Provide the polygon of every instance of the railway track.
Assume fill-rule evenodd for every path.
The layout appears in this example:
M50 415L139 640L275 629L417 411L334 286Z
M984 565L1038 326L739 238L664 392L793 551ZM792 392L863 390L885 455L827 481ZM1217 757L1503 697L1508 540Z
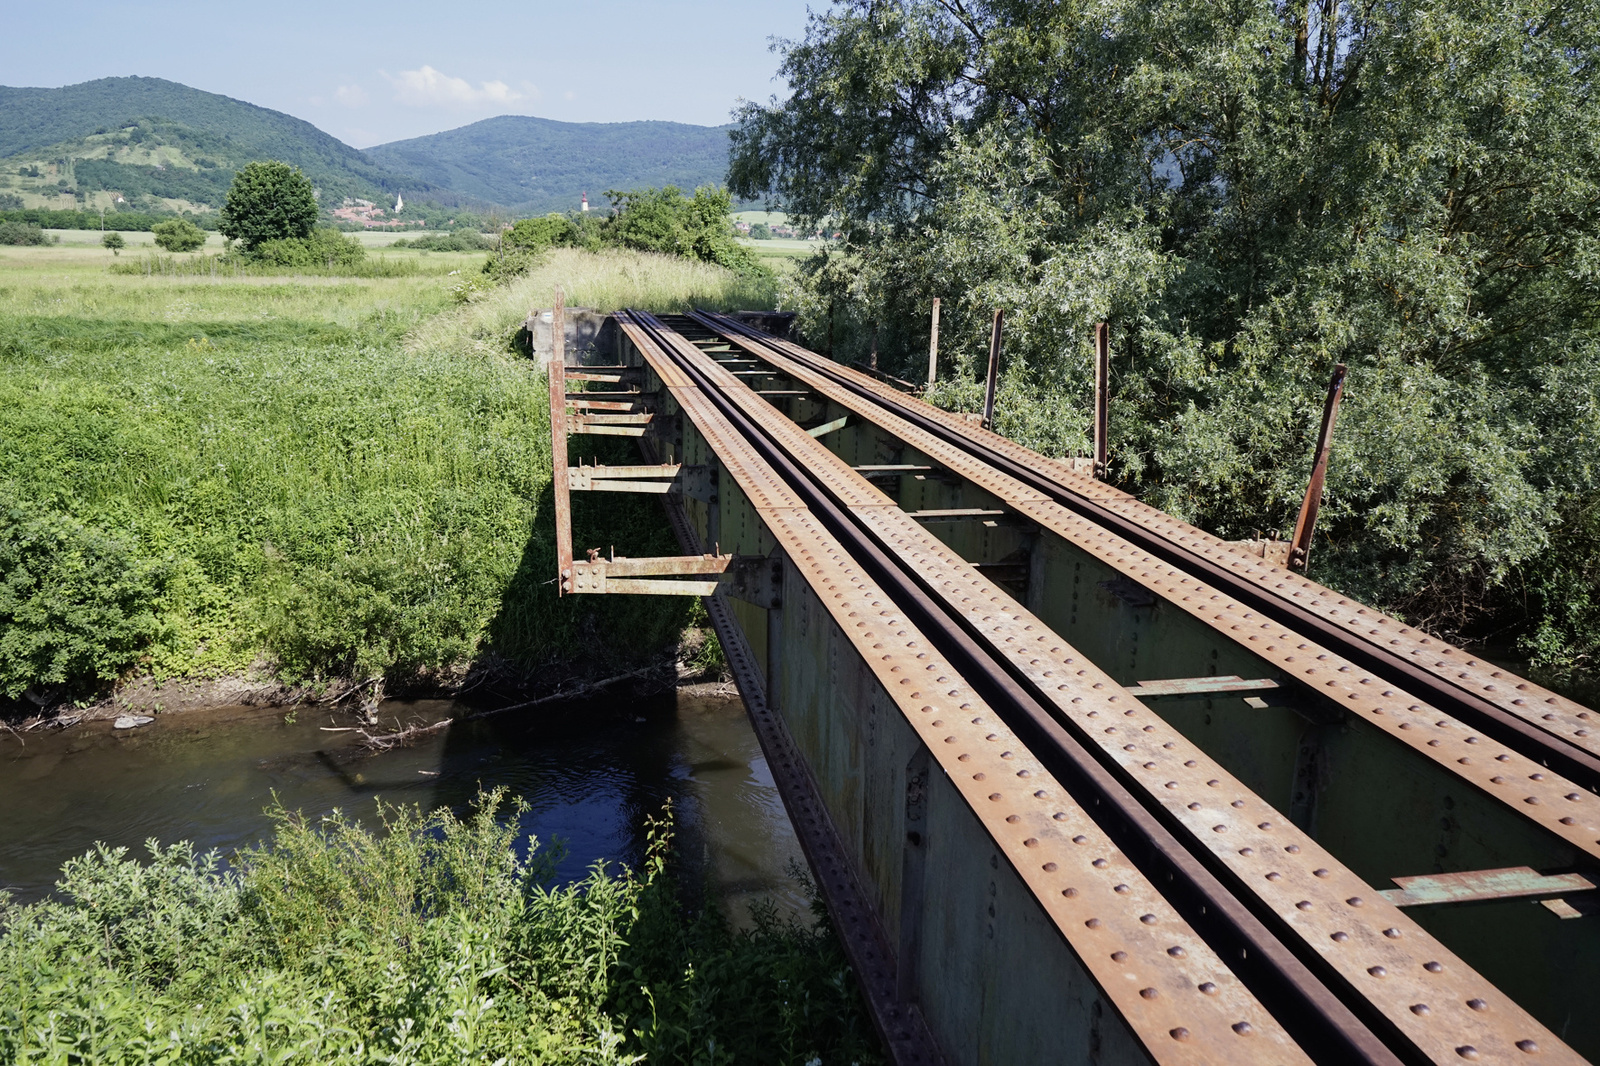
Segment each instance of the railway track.
M1285 571L1265 565L1110 488L796 346L711 314L659 318L638 312L619 315L623 330L755 510L819 602L852 641L1078 957L1157 1062L1582 1062L1557 1036L1170 723L1060 637L1006 588L963 559L863 473L773 406L789 397L811 397L915 449L919 462L872 469L940 469L1011 513L1052 532L1279 670L1279 678L1307 698L1370 722L1417 754L1580 851L1600 856L1588 712ZM752 388L774 375L790 388Z

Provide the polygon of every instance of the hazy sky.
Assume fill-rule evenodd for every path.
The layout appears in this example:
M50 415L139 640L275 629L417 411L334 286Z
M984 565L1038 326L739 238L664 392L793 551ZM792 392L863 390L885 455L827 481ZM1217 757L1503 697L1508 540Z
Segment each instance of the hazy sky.
M523 114L570 121L670 120L707 125L725 123L738 97L764 100L784 87L774 79L778 58L767 49L770 37L799 37L806 21L806 0L547 2L418 3L411 0L356 5L282 0L246 3L143 2L16 4L0 20L0 85L55 87L113 75L159 76L295 115L359 148L452 128L496 114Z

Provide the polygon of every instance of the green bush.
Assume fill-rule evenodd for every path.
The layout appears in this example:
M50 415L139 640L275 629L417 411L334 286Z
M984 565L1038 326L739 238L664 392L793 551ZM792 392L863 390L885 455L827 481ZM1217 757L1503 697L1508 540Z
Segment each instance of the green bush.
M132 538L97 530L56 512L30 516L16 508L0 516L0 693L14 700L29 688L55 686L78 689L118 677L160 633L156 606L169 575L169 568L143 555Z
M333 269L359 266L366 258L365 248L357 239L344 237L334 229L318 228L305 238L286 238L263 241L245 253L247 261L275 267L297 267Z
M206 233L186 219L172 219L154 225L151 230L156 244L167 251L175 253L193 251L203 246L206 240Z
M148 866L104 846L65 865L57 899L24 907L0 905L0 1061L159 1063L599 1063L882 1062L842 953L825 926L777 921L770 908L756 909L754 929L735 933L715 909L688 910L668 869L669 833L657 825L643 870L612 873L599 863L576 885L553 886L551 851L519 853L516 824L523 809L496 792L482 797L470 817L379 805L380 831L369 831L337 813L317 824L276 809L271 843L242 853L232 872L186 845L151 849Z
M451 233L427 234L411 239L402 238L393 242L392 248L412 248L426 251L461 252L486 250L495 247L495 242L479 233L468 231L461 231Z
M41 245L51 242L49 238L38 225L20 221L2 221L0 225L0 245Z
M751 251L737 240L731 217L732 199L727 189L697 188L692 198L686 197L676 186L662 188L606 193L613 203L614 215L603 225L603 241L615 246L682 256L713 263L746 275L765 271Z

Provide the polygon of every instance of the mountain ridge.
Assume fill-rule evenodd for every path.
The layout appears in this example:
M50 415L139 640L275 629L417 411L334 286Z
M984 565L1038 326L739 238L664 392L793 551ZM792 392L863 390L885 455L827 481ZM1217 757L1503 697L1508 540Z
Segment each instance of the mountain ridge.
M503 115L433 134L378 145L364 150L373 161L471 197L498 204L514 211L536 213L576 208L584 192L600 198L606 190L676 185L689 191L702 184L725 184L730 125L711 127L656 120L609 123L572 123L532 116Z

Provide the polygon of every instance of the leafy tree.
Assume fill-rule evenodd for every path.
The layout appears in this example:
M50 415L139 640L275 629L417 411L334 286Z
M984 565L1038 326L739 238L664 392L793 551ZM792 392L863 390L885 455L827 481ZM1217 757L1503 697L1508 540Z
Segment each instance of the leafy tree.
M788 98L743 108L733 138L730 185L741 198L767 197L807 228L826 218L845 238L798 274L790 299L814 341L830 330L843 351L864 347L876 325L882 365L909 371L924 348L930 299L943 297L942 347L957 365L935 399L970 404L992 308L1008 308L1000 429L1057 454L1086 447L1090 328L1102 318L1114 325L1115 474L1125 487L1226 537L1289 529L1305 480L1325 382L1335 361L1352 366L1315 564L1323 580L1441 629L1471 632L1513 623L1544 659L1569 662L1600 651L1600 471L1592 464L1600 430L1600 103L1594 96L1600 25L1588 10L1509 0L1351 4L1204 3L849 0L811 18L804 39L783 46Z
M120 250L127 245L123 236L119 232L113 231L109 231L104 234L100 243L106 248L112 250L114 255L119 254Z
M750 237L757 240L768 240L772 239L772 234L769 225L765 223L756 223L751 226Z
M535 252L551 247L576 245L579 240L578 228L571 219L555 212L544 216L518 220L502 238L508 246Z
M603 237L606 243L639 250L669 254L714 263L741 273L759 273L762 268L752 253L737 240L731 217L732 199L727 189L701 186L690 199L674 186L625 192L607 191L615 212L605 225Z
M247 164L235 175L220 214L219 229L225 237L241 241L245 251L250 252L263 242L287 239L303 239L310 236L318 217L318 207L310 179L298 169L277 161L259 161Z
M171 219L152 226L155 243L169 252L188 252L202 247L206 239L206 233L186 219Z

